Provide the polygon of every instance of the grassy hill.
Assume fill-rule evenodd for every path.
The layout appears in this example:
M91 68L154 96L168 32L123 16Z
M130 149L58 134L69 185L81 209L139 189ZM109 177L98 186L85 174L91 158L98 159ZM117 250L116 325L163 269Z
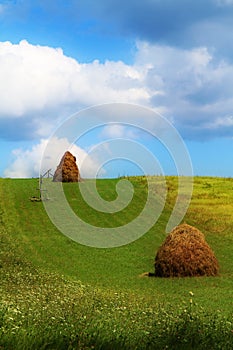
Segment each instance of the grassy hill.
M102 249L89 247L76 243L59 232L49 219L42 202L31 202L30 197L38 195L38 179L0 179L0 232L1 242L0 265L1 288L0 331L0 349L135 349L194 348L231 349L233 342L233 303L232 299L233 281L233 210L233 179L198 177L194 178L194 188L192 200L184 221L195 226L205 234L207 241L214 251L220 265L220 273L219 277L162 279L138 277L145 271L153 271L153 264L156 251L165 238L165 228L177 195L177 177L166 177L168 192L165 209L156 224L142 237L133 243L117 248ZM85 182L81 184L64 184L64 191L73 211L86 221L96 226L113 227L122 225L130 221L139 214L145 204L147 189L145 177L130 178L135 190L132 202L119 213L101 213L88 207L80 194L79 186L86 186ZM111 201L116 198L116 185L118 180L97 180L98 191L105 200Z

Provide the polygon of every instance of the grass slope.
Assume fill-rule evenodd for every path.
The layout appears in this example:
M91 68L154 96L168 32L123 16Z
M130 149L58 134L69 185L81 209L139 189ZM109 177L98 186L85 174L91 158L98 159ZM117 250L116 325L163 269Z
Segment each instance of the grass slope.
M220 276L215 278L191 278L179 279L139 278L140 274L146 271L153 271L154 254L165 238L165 227L177 194L177 177L167 177L167 183L169 191L165 208L160 218L147 234L129 245L112 249L98 249L80 245L61 234L50 221L41 202L31 202L28 198L38 194L36 189L38 184L36 179L21 180L1 179L0 184L1 279L2 311L0 315L0 323L3 336L2 348L10 349L18 338L17 348L46 348L73 348L88 349L92 347L105 349L116 348L140 349L155 348L163 348L176 340L177 350L189 342L191 348L197 348L196 340L203 349L213 344L227 349L232 347L232 326L233 253L232 249L233 237L233 180L216 178L195 178L193 197L185 219L187 223L197 226L205 235L208 242L215 252L220 264ZM135 189L134 199L126 209L116 214L101 214L87 207L79 194L79 184L64 184L64 191L74 211L84 219L98 226L118 226L130 221L143 209L147 189L144 178L131 178ZM116 196L116 180L99 180L97 184L100 193L105 200L114 200ZM190 301L190 291L195 294ZM46 323L47 332L43 332Z

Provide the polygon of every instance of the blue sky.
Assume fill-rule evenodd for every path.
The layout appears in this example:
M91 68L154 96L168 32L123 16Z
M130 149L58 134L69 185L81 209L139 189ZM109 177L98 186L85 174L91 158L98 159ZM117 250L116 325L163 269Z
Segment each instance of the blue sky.
M134 104L148 108L163 115L178 131L185 142L190 154L195 175L233 176L233 0L142 0L68 0L64 1L40 0L0 0L0 146L1 152L0 177L30 177L38 176L42 154L47 141L58 127L73 114L85 108L100 104L117 103ZM175 173L174 161L167 156L167 151L150 138L125 126L119 125L111 128L103 127L84 136L73 149L78 161L84 159L92 147L101 142L116 138L126 138L143 144L158 158L165 174ZM103 176L118 176L137 172L137 165L117 161L108 164L103 172ZM85 176L92 175L91 169L102 164L96 153L94 158L90 156L83 170ZM69 145L69 140L56 140L56 148L60 148L62 153ZM144 123L146 128L153 131L158 127L145 117ZM108 116L106 123L115 121ZM134 124L132 116L129 121ZM56 166L57 158L52 166Z

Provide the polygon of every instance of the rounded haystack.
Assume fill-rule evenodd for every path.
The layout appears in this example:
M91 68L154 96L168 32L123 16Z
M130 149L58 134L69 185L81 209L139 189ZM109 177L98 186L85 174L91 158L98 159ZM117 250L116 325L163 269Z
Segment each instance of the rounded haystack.
M76 163L76 157L72 155L68 150L63 156L55 172L53 179L54 182L79 182L80 180L80 175L78 167Z
M218 262L212 250L205 240L204 236L198 229L187 224L181 224L173 229L157 252L155 259L155 276L160 277L170 277L203 276L214 276L218 274L219 268Z

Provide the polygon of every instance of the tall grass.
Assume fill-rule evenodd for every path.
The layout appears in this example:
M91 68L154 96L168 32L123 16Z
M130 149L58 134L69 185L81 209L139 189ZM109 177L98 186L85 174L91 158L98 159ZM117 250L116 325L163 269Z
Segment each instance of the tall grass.
M153 270L154 253L165 238L164 229L177 193L177 178L171 177L167 179L169 190L165 209L160 219L148 233L136 242L124 247L112 249L96 249L83 246L71 241L58 232L49 220L41 202L30 202L29 198L33 195L37 195L37 180L0 180L0 280L0 349L153 349L232 349L233 340L232 303L233 272L232 261L232 213L231 209L233 183L232 179L196 178L192 201L185 219L189 224L194 224L205 233L208 242L214 250L222 268L218 278L182 278L168 279L154 278L148 279L138 277L143 271ZM129 213L123 212L123 218L119 214L115 218L118 222L131 219L140 210L146 190L144 178L134 178L133 180L136 189L134 201L128 209ZM76 185L66 184L65 189L67 197L75 211L81 211L83 216L90 213L80 197ZM98 184L100 192L104 198L111 200L116 196L115 188L116 180L101 180ZM102 224L98 215L92 211L92 215L97 224Z

